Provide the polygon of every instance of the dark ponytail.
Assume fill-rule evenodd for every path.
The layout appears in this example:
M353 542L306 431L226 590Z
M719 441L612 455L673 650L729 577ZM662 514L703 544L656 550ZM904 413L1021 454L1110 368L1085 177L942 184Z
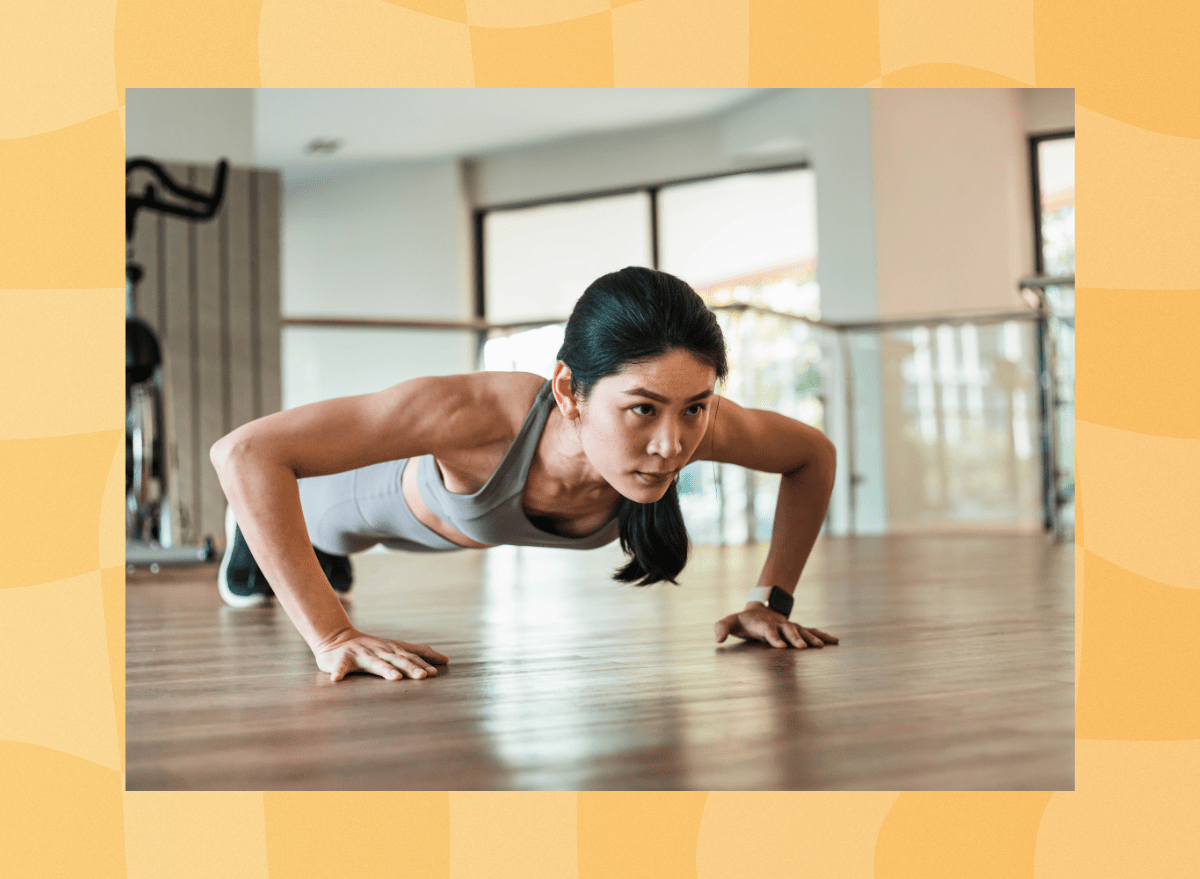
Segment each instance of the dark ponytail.
M678 498L677 486L674 480L665 495L654 503L641 504L624 497L620 500L618 508L619 539L622 550L631 556L630 561L613 575L616 580L641 586L663 581L675 583L675 578L685 566L689 552L689 541Z
M646 268L632 267L603 276L590 285L575 305L565 331L563 344L557 357L571 369L571 393L585 400L598 380L619 373L626 365L651 359L675 350L685 350L714 369L718 380L726 378L728 367L724 338L714 315L688 284L671 275ZM687 561L689 545L675 481L662 498L652 504L640 504L622 496L618 508L619 538L622 550L631 556L630 561L616 572L613 579L642 586L662 581L674 582Z

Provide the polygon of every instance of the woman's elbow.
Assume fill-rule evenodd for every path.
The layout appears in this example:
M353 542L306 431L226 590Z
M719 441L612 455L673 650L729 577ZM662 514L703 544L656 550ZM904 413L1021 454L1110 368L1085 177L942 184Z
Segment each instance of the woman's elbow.
M221 476L232 471L236 466L237 462L245 458L251 445L250 439L243 428L239 428L221 438L210 447L209 458L216 472Z
M826 436L822 434L819 443L819 454L824 464L831 470L836 470L837 460L837 451L835 446L831 440Z
M832 441L822 434L816 443L813 455L813 459L819 471L824 475L828 482L832 485L837 467L837 451Z
M832 484L836 472L837 460L837 451L833 443L824 434L817 434L805 443L803 458L800 463L787 474L816 474L819 478Z

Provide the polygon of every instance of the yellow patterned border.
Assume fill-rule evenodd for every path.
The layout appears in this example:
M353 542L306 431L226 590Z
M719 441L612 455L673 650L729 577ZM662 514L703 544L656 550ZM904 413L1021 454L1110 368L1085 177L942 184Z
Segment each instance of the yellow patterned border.
M837 3L760 0L12 0L0 11L0 169L0 327L0 670L0 872L6 877L298 877L408 874L429 877L699 877L820 872L852 877L1200 875L1200 658L1195 634L1200 628L1200 363L1200 82L1195 66L1200 5L1175 1L1134 6L1115 0L847 0ZM1078 140L1078 632L1077 791L1061 793L297 794L123 793L123 595L120 365L123 88L260 86L1039 86L1076 88Z

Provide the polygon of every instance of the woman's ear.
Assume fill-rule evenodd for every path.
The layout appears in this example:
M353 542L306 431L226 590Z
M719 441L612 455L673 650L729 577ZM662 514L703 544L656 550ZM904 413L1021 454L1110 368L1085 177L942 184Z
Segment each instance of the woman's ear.
M571 391L571 369L564 362L558 361L554 369L551 381L556 404L560 412L566 419L571 420L579 417L578 405Z

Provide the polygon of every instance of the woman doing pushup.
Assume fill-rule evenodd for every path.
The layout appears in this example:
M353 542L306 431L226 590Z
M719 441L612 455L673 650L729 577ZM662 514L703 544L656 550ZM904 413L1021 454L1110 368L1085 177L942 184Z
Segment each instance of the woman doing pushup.
M352 586L348 555L381 544L393 549L432 552L506 544L590 549L618 540L630 559L614 578L629 583L675 582L688 557L688 541L675 486L680 470L691 462L709 460L782 474L769 554L744 607L714 624L718 643L730 634L780 647L819 647L839 640L824 632L789 621L792 594L822 524L834 481L835 449L820 431L778 414L741 407L714 392L728 370L724 340L714 315L688 285L671 275L643 268L626 268L592 282L573 308L550 382L529 373L481 373L410 380L374 394L328 400L248 422L216 443L210 453L231 508L218 586L227 604L250 607L275 595L313 652L318 666L336 681L357 670L389 679L432 677L449 659L429 646L371 636L353 627L341 601Z

